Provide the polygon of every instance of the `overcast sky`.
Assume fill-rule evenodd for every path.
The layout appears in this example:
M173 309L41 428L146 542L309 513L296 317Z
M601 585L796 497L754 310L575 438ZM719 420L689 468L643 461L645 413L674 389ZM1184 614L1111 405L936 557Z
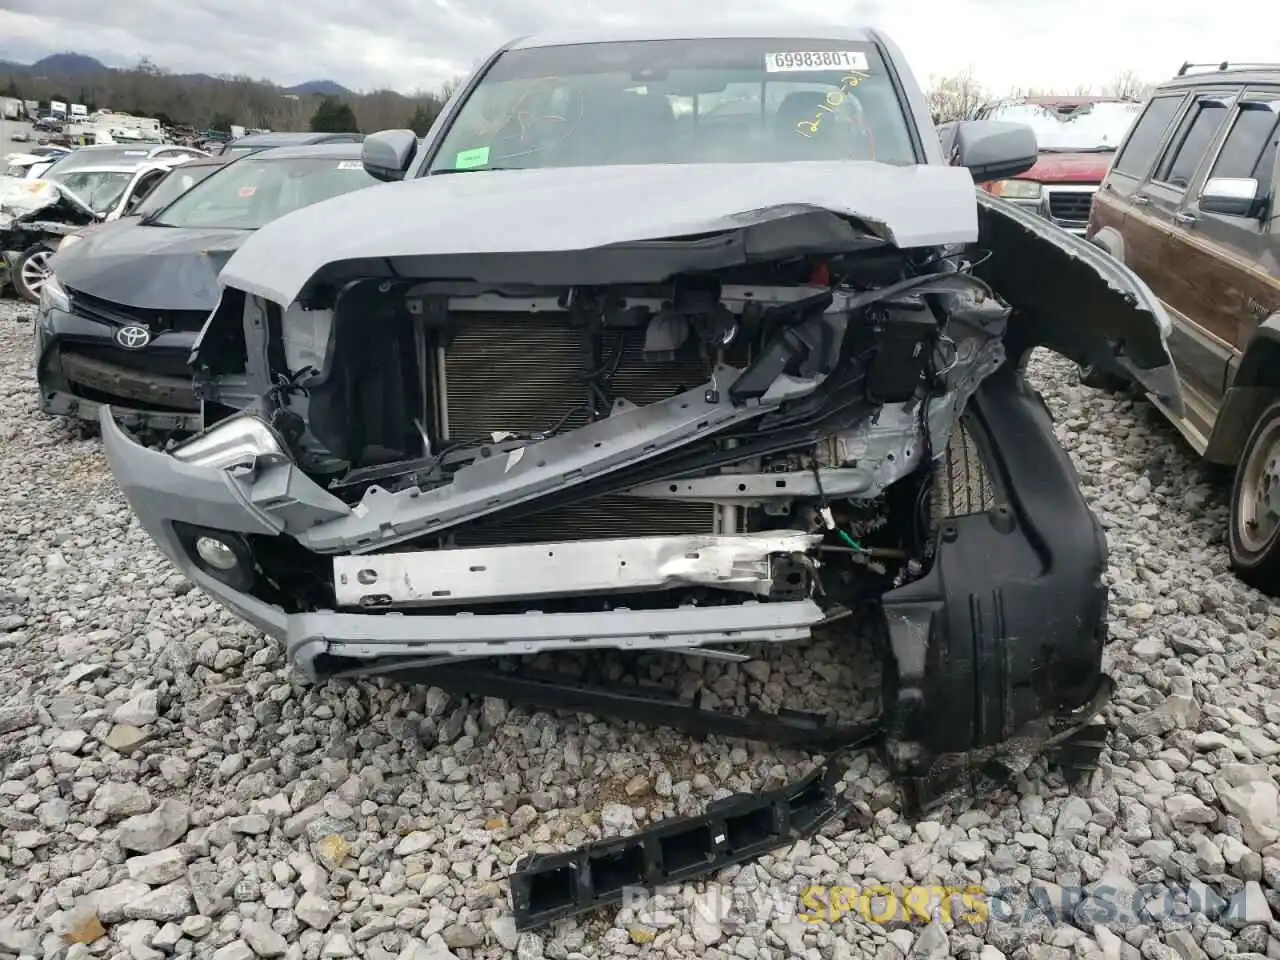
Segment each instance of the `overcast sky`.
M1105 84L1126 67L1152 83L1173 74L1182 61L1257 60L1280 62L1280 3L1270 0L1028 0L746 0L430 0L308 0L298 3L263 0L0 0L0 58L29 62L51 52L70 50L92 55L112 66L129 66L144 55L174 72L243 73L288 85L327 77L354 89L389 87L407 92L432 87L467 71L491 48L513 36L574 25L655 20L669 23L696 8L699 18L742 18L753 8L783 22L794 17L882 27L899 42L921 82L971 67L983 84L999 94L1014 86L1071 89L1081 84Z

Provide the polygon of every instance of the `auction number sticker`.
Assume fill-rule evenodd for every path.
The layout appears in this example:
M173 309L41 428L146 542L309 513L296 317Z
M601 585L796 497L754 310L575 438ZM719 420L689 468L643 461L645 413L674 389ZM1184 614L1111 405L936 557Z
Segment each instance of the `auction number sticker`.
M786 51L788 52L766 53L765 58L765 73L810 71L819 70L850 70L866 72L870 69L866 53L862 51Z
M351 160L338 161L337 169L342 170L363 170L363 165L361 161Z
M489 164L490 147L484 146L462 151L456 154L454 168L460 170L472 169L485 166Z

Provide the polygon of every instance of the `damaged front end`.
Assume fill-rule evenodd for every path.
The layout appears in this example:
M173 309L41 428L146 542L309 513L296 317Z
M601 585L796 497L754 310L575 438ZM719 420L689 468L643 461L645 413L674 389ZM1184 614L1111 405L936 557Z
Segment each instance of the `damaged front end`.
M194 583L283 643L299 669L314 678L382 673L501 696L834 749L875 739L918 810L1055 744L1087 766L1099 746L1086 727L1110 688L1100 668L1106 627L1105 542L1041 401L1019 372L1036 344L1122 353L1159 390L1169 366L1160 309L1133 275L1104 273L1087 243L1042 236L999 200L975 216L972 189L944 167L913 178L924 195L900 219L816 204L763 203L675 237L630 236L592 249L492 251L492 255L351 256L309 269L296 286L250 267L261 233L227 266L224 295L192 354L207 430L166 453L140 447L103 411L103 437L115 477L146 530ZM883 716L871 727L838 728L796 715L710 719L706 711L616 691L587 690L493 667L486 658L581 649L664 650L737 658L728 646L804 640L817 627L872 610L884 670ZM1111 333L1048 337L1072 304L1003 296L972 271L974 241L1005 270L1034 272L1065 258L1093 278L1080 283ZM587 884L526 911L525 919L564 915L608 898ZM751 850L788 835L776 796L754 814ZM655 846L629 856L628 883L665 876ZM910 214L940 207L955 212L944 230L911 231ZM710 835L691 863L723 862L730 841ZM943 468L961 448L978 456L970 481Z

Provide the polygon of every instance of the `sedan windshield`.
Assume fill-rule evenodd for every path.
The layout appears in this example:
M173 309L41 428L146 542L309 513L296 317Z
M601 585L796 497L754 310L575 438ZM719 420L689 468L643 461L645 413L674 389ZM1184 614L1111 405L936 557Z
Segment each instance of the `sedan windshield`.
M273 220L295 210L378 182L367 174L359 160L316 157L274 159L249 156L217 169L215 173L179 197L150 222L159 226L256 230Z
M791 38L634 41L539 47L507 51L492 65L452 122L431 165L430 173L483 169L629 164L860 159L903 165L919 162L903 107L877 47L869 43Z
M197 184L202 182L219 169L217 165L207 164L191 166L180 166L171 171L145 198L131 213L137 216L145 216L165 208L176 199Z
M51 181L68 190L97 214L104 215L111 212L124 194L135 175L132 171L109 171L75 170L68 171L51 168L42 175L42 179Z

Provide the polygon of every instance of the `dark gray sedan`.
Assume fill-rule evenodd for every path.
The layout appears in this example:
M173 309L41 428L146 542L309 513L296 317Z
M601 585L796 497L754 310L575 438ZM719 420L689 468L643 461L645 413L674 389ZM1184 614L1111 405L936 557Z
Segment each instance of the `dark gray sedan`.
M296 209L378 183L362 169L358 142L280 148L242 157L222 167L168 204L142 215L96 226L64 241L50 263L53 274L44 286L37 317L36 359L41 409L48 414L95 420L99 406L108 402L126 425L169 432L185 432L197 427L199 403L193 393L187 360L199 332L219 298L217 275L228 258L254 230Z

